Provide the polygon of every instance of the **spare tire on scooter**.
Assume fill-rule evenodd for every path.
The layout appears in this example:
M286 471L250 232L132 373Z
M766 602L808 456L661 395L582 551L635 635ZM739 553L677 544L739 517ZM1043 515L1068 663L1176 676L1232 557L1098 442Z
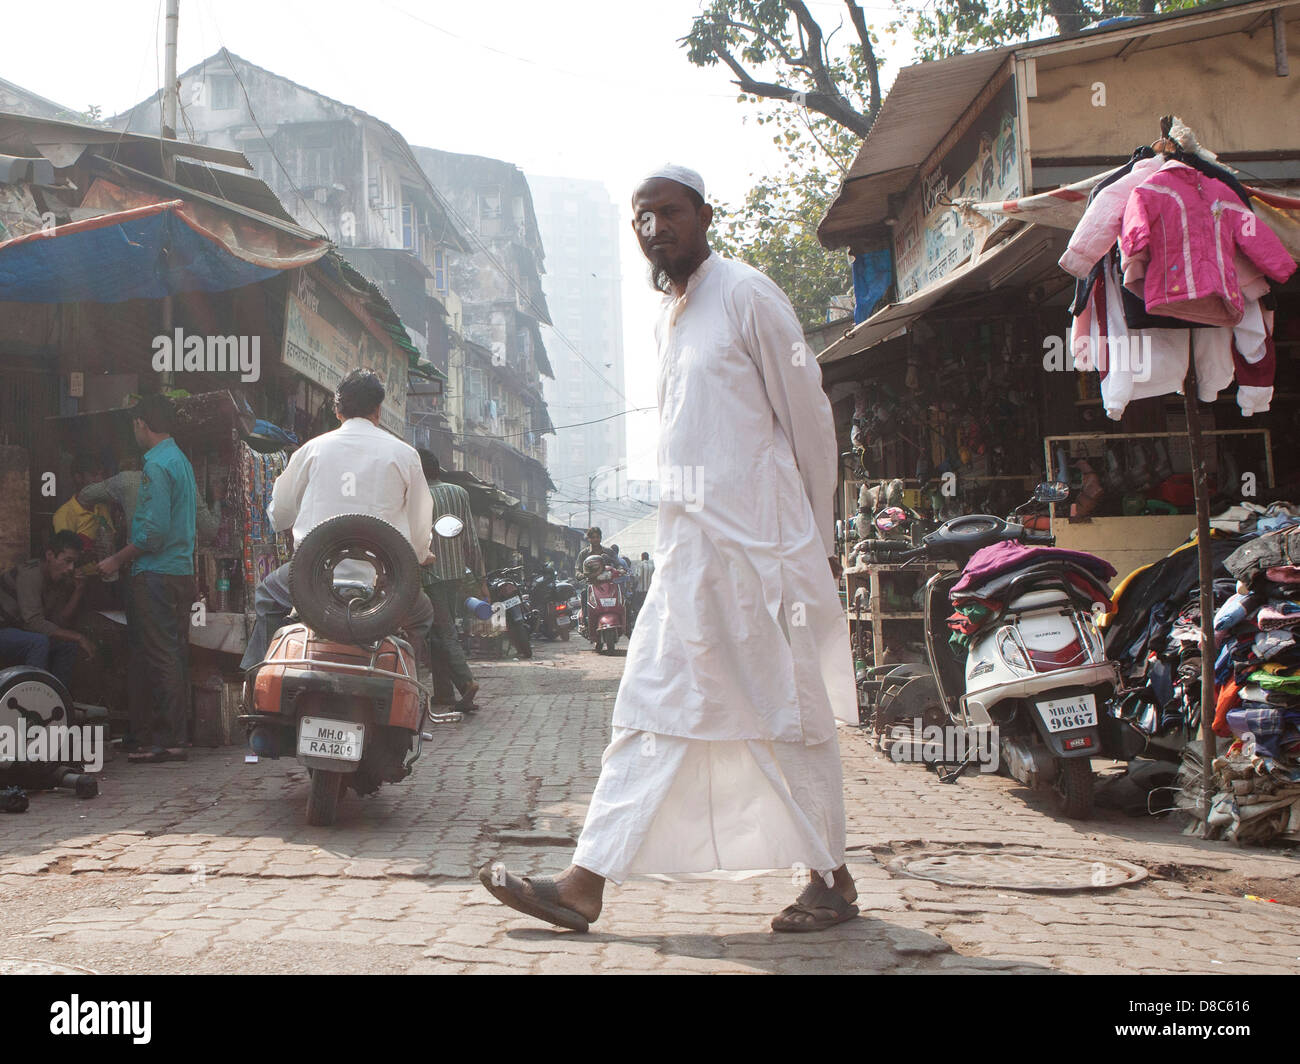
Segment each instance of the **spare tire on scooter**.
M410 544L395 527L380 518L363 514L344 514L325 521L313 528L294 552L288 578L291 600L304 624L329 640L353 644L369 644L398 631L412 610L421 591L418 561ZM334 585L333 567L345 559L365 561L375 569L377 583L368 596L344 593Z

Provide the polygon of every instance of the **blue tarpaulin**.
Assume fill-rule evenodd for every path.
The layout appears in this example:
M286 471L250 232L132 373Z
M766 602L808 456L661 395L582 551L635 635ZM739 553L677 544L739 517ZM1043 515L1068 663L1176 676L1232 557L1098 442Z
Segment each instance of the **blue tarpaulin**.
M0 302L62 303L79 301L114 303L132 299L158 299L170 294L197 291L220 291L241 287L273 277L279 270L236 256L222 240L179 213L184 201L174 200L98 217L15 238L0 245Z
M854 256L852 267L855 297L855 324L867 320L890 288L893 280L891 250L887 247Z

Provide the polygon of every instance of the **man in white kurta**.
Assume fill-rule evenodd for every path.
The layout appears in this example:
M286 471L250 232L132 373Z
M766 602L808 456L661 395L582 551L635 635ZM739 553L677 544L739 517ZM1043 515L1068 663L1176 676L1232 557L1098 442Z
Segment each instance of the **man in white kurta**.
M483 881L501 901L562 926L579 927L600 908L598 886L639 874L690 876L792 869L810 872L808 889L772 925L778 930L811 930L855 916L853 883L844 866L845 818L835 720L856 721L856 695L849 648L833 572L833 504L838 458L830 405L821 386L820 370L786 295L759 271L711 252L705 239L711 215L697 174L668 167L641 185L633 202L641 245L667 292L657 328L660 500L655 548L656 573L633 633L613 715L613 735L570 870L555 880L514 877L497 865Z

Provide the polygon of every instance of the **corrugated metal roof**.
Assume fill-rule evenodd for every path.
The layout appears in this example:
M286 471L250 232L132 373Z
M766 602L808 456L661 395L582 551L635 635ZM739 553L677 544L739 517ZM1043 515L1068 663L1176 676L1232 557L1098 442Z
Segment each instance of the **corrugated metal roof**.
M301 239L314 241L328 239L322 234L306 229L291 220L286 221L222 196L211 195L198 188L164 179L158 176L97 155L91 155L86 162L87 167L97 173L123 180L134 188L141 184L150 185L186 199L197 199L216 207L230 211ZM255 178L246 178L245 181L261 182Z
M1172 43L1231 32L1256 24L1272 8L1294 9L1297 0L1226 0L1220 3L1136 18L1125 22L914 65L901 69L833 204L817 228L820 242L828 248L843 247L888 216L889 197L905 190L921 166L1004 62L1013 54L1038 58L1041 69L1140 48L1149 36Z
M849 234L885 220L889 196L905 190L920 166L1014 49L1007 47L904 67L899 73L832 206L818 227L818 238L827 248L847 244Z
M252 170L252 166L241 152L172 139L123 132L116 129L4 112L0 112L0 148L14 154L45 154L51 144L83 149L90 146L113 146L149 144L173 155ZM71 164L54 158L55 166L66 166Z

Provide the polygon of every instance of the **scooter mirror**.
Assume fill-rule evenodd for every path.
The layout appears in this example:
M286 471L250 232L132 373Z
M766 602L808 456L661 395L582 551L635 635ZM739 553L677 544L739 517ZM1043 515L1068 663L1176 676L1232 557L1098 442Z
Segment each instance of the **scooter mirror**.
M1060 481L1040 483L1035 489L1033 498L1038 502L1051 503L1065 502L1069 497L1070 489L1067 483Z
M454 538L464 530L464 522L459 518L452 515L445 515L437 520L434 525L434 530L440 538Z

